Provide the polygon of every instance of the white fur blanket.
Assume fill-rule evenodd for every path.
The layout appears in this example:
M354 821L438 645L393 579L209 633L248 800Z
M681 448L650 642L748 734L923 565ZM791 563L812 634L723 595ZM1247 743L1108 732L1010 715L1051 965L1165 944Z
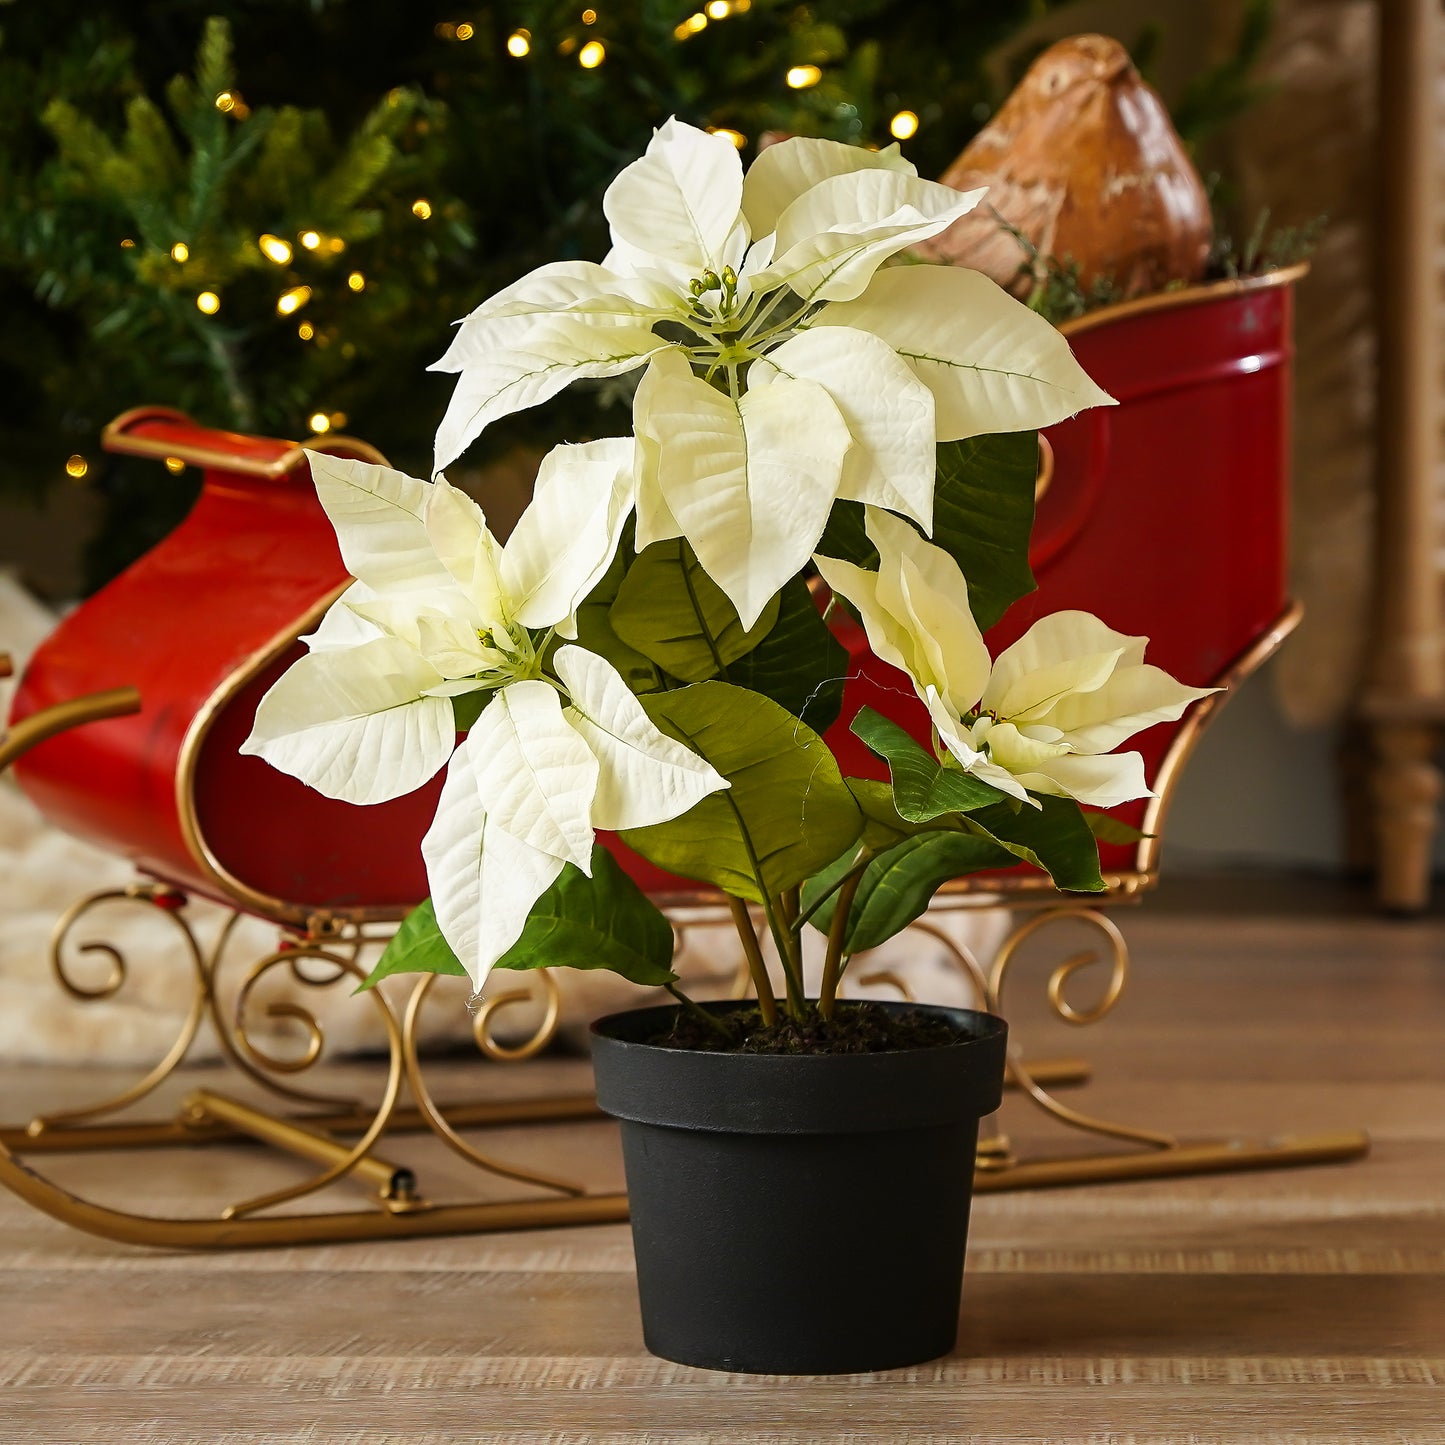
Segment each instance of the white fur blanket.
M0 778L0 1061L148 1065L161 1058L179 1032L192 998L193 974L173 924L136 904L108 904L78 925L67 953L74 977L87 987L101 983L110 967L104 955L80 955L74 946L94 938L109 941L128 958L126 985L100 1002L79 1003L58 986L49 967L48 942L56 919L77 897L135 881L128 863L50 827L11 781ZM346 981L324 989L302 988L277 968L247 1015L254 1038L282 1056L295 1053L299 1027L292 1020L265 1018L267 1004L292 1000L310 1009L321 1023L331 1055L385 1047L385 1032L373 1003L352 997ZM852 966L859 978L885 970L901 978L919 1000L970 1005L973 994L936 938L908 932ZM690 994L703 999L729 996L739 965L739 947L730 924L690 924L675 966ZM660 990L641 990L609 974L562 969L556 974L564 996L564 1034L577 1041L586 1022L604 1012L667 1000ZM0 651L10 652L18 672L56 620L10 576L0 572ZM932 920L986 963L1007 927L1006 911L939 914ZM427 1009L425 1042L453 1043L471 1037L464 988L449 985ZM229 942L227 972L237 983L251 961L270 953L279 940L275 925L244 917ZM203 947L213 943L228 914L218 906L196 899L186 914ZM897 998L892 984L853 981L850 994ZM206 1025L197 1040L192 1059L216 1058L218 1044ZM821 938L812 934L808 962L814 982L821 965ZM519 976L497 974L487 992L519 986ZM0 718L7 717L12 684L0 681ZM534 1026L535 1015L518 1008L516 1026L523 1034ZM499 1012L497 1032L506 1037L506 1026Z

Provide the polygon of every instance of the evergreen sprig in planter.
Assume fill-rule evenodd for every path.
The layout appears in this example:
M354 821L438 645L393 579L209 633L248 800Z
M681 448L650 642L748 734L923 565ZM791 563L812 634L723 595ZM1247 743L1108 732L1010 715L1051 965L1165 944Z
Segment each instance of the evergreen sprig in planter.
M974 1131L1001 1086L1003 1026L984 1017L934 1013L934 1032L879 1005L839 1004L849 960L907 927L947 879L1024 862L1074 891L1103 888L1089 815L1148 793L1140 755L1113 749L1202 695L1143 662L1144 643L1078 611L1046 616L994 660L981 636L1033 584L1027 565L1039 428L1110 399L1082 372L1059 333L978 273L883 263L975 207L982 197L923 181L900 155L801 139L768 148L745 174L731 142L670 120L604 197L615 246L604 261L549 264L481 304L436 367L459 374L429 482L361 462L311 455L312 474L354 581L259 707L247 748L331 796L364 805L407 794L447 769L435 819L422 845L432 897L406 920L375 970L465 973L479 989L492 968L603 967L678 997L666 1031L652 1015L609 1020L597 1033L600 1096L625 1121L649 1339L661 1353L736 1369L859 1369L913 1361L951 1347ZM476 504L439 473L495 420L582 380L639 371L630 435L555 448L543 462L533 502L503 546ZM670 925L596 833L601 829L661 869L726 896L756 993L750 1011L702 1009L679 988ZM899 668L932 719L928 745L866 707L844 721L878 759L878 777L846 777L822 735L841 718L846 655L828 627L837 606L855 610L877 655ZM850 1291L846 1242L817 1244L824 1223L869 1218L908 1237L908 1266L865 1298ZM825 937L817 998L804 989L804 937ZM810 1307L788 1248L816 1253ZM820 577L833 596L821 612L809 584ZM704 1218L711 1247L682 1236ZM766 953L784 983L775 999Z

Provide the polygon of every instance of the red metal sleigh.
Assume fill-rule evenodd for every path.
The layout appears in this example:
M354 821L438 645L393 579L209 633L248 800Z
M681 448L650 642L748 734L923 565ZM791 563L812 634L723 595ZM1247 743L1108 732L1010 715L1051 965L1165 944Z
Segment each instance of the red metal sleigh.
M398 919L426 890L418 849L441 782L388 804L363 809L328 800L239 750L259 700L347 578L297 445L209 430L166 409L127 412L105 430L107 449L202 466L205 484L194 511L170 537L66 619L39 650L21 680L1 758L48 819L135 862L134 901L174 912L192 892L274 921L288 932L283 948L255 964L228 1013L220 1001L216 959L197 959L197 1017L208 1013L238 1067L295 1105L318 1098L273 1077L248 1043L242 1019L254 978L275 967L313 984L305 959L329 971L322 983L360 974L356 947L377 925ZM1111 1010L1124 985L1128 950L1104 906L1134 898L1156 881L1166 808L1184 762L1210 715L1296 624L1284 577L1293 284L1304 268L1138 300L1091 314L1067 328L1083 366L1120 401L1049 430L1031 556L1039 586L989 636L995 652L1047 611L1084 607L1120 631L1150 636L1150 659L1186 681L1227 689L1137 740L1159 796L1121 812L1148 835L1139 845L1104 847L1108 894L1085 904L1060 900L1042 876L1019 871L961 879L944 906L1025 906L1025 917L987 968L922 919L994 1008L1019 947L1053 922L1091 929L1103 939L1111 972L1100 1004L1080 1010L1064 997L1069 978L1096 954L1074 953L1052 973L1049 1000L1069 1022L1091 1022ZM403 1012L375 993L393 1047L380 1105L281 1116L211 1092L193 1099L186 1118L146 1124L96 1122L157 1088L183 1059L188 1038L122 1099L0 1134L0 1179L58 1217L117 1239L199 1246L416 1233L623 1218L626 1200L502 1165L462 1139L458 1127L511 1117L493 1105L440 1109L428 1094L416 1050L416 1020L431 980L420 980ZM219 1220L162 1221L83 1203L18 1164L10 1154L236 1135L264 1138L323 1166L311 1180L231 1207ZM1362 1134L1268 1143L1185 1145L1164 1133L1088 1118L1052 1097L1046 1070L1012 1060L1012 1082L1061 1121L1131 1146L1085 1159L1018 1161L998 1135L981 1147L981 1187L994 1188L1345 1158L1364 1152ZM409 1127L427 1127L471 1161L552 1193L507 1204L436 1205L422 1199L408 1170L376 1158L376 1140ZM845 719L864 701L916 728L923 718L854 628ZM347 1176L372 1184L380 1207L302 1216L269 1211ZM501 992L479 1013L478 1042L494 1056L530 1056L557 1025L557 987L544 977L548 1005L541 1029L520 1049L499 1044L488 1032L489 1011L517 995ZM867 772L877 763L841 725L829 737L847 772ZM589 1115L590 1099L532 1101L528 1119ZM650 871L640 880L670 901L697 905L705 896ZM333 436L309 444L339 454L379 459L366 444ZM54 960L64 982L61 935Z

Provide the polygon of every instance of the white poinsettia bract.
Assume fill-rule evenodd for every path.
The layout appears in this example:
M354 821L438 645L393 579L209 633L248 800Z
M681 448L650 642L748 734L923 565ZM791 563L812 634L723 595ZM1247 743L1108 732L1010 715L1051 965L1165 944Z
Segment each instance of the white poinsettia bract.
M492 297L464 321L435 369L457 373L456 389L437 437L436 467L445 467L496 419L551 398L575 380L604 378L647 367L635 399L638 546L681 535L750 627L779 588L807 562L838 498L892 509L932 532L936 443L998 431L1036 429L1110 399L1085 375L1057 330L978 273L923 264L879 269L905 248L944 230L983 198L922 179L893 145L881 152L800 137L767 148L745 173L732 142L671 119L657 131L645 154L622 171L604 197L614 247L601 264L573 261L545 265Z
M1066 611L1044 616L993 661L968 607L966 581L956 561L900 519L870 507L866 532L881 556L877 573L823 555L814 559L828 585L858 609L874 653L907 673L930 714L945 761L1026 802L1030 793L1062 796L1103 808L1150 795L1139 752L1112 753L1121 742L1154 723L1177 720L1191 703L1217 689L1187 687L1143 659L1147 639L1116 633L1090 613Z
M448 766L438 812L422 846L439 927L476 986L519 937L534 904L569 862L590 875L594 830L650 825L674 818L728 783L706 761L655 728L612 664L574 644L551 645L575 634L575 612L611 563L635 495L630 441L608 440L555 449L543 464L533 500L505 545L496 542L477 503L442 479L430 483L369 463L309 454L318 493L354 582L331 607L300 657L263 697L243 752L255 754L331 797L364 805L408 794ZM486 704L459 748L453 700L470 694Z

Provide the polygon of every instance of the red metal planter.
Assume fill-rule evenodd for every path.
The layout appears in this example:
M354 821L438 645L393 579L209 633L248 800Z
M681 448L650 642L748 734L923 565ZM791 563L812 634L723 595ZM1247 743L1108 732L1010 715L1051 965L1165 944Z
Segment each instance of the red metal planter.
M441 780L392 803L362 809L330 800L239 750L262 693L299 652L298 642L346 580L329 523L316 500L302 452L289 442L210 431L171 411L145 409L119 417L104 436L108 449L183 460L205 468L201 499L178 530L63 621L32 659L16 693L11 723L82 694L133 683L143 696L143 711L59 735L32 751L16 769L23 788L51 820L176 885L294 925L321 911L376 918L398 916L426 892L418 844L434 808ZM1031 554L1040 587L989 634L995 652L1047 612L1083 607L1120 631L1150 636L1149 658L1191 684L1211 683L1272 633L1284 609L1293 284L1303 267L1258 278L1167 293L1094 313L1066 328L1081 363L1121 403L1053 427ZM903 676L873 657L855 628L844 719L865 702L926 736L926 717ZM841 724L828 737L847 773L878 775L878 763ZM1187 721L1153 728L1139 739L1151 779ZM659 891L691 889L621 850L640 882ZM377 458L364 443L328 436L307 444L336 454ZM1134 849L1111 848L1105 866L1136 867ZM1120 812L1136 824L1146 816L1142 802Z

